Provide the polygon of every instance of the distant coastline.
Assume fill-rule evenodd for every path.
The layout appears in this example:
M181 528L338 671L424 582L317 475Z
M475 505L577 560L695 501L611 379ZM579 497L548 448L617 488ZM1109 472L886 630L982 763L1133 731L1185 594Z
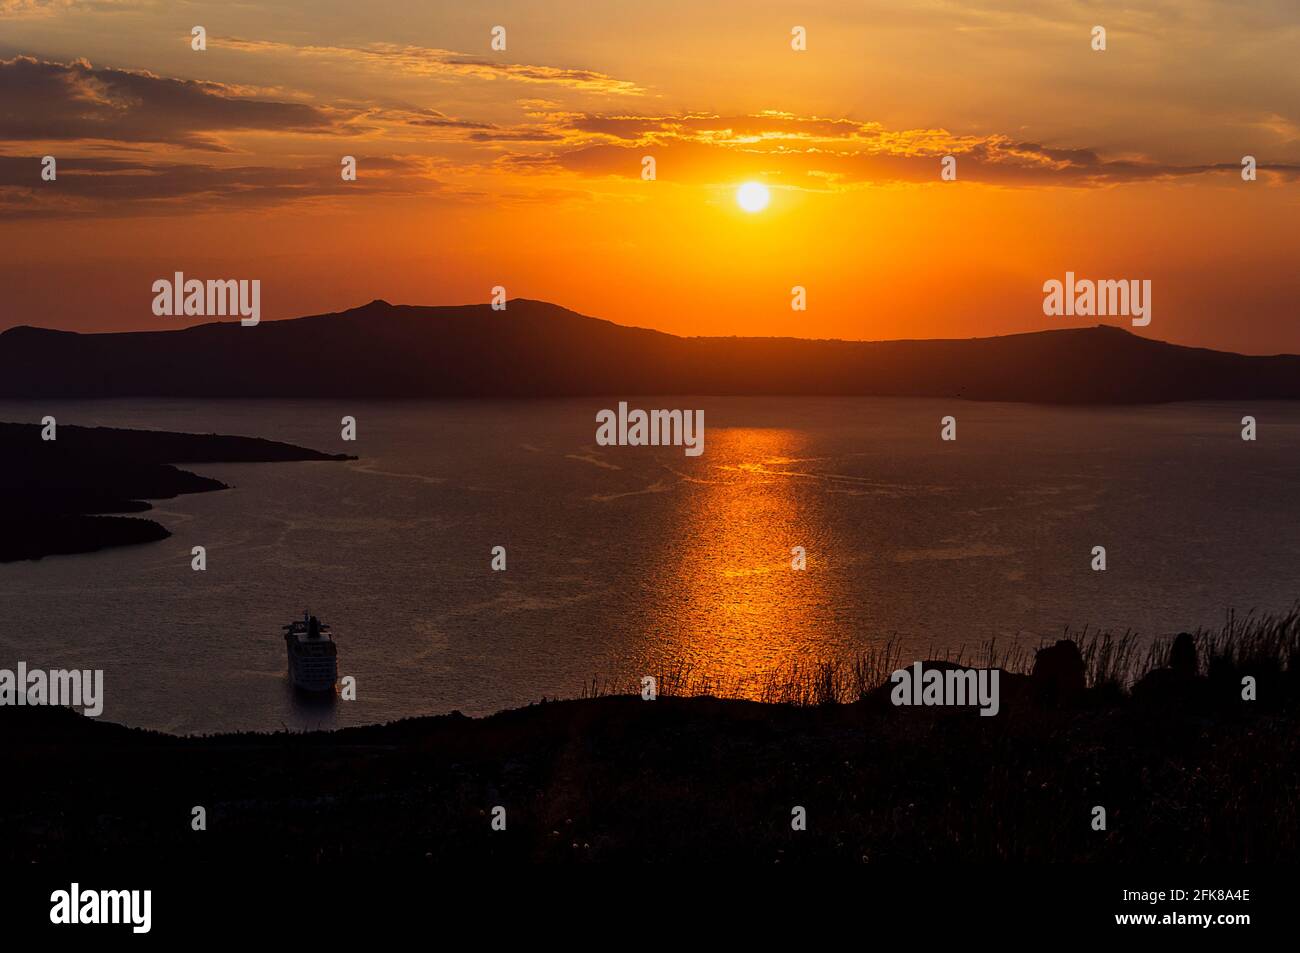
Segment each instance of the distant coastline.
M263 462L353 459L343 455L331 455L296 446L256 438L59 425L54 440L43 440L40 424L0 423L0 516L0 563L55 555L92 552L103 548L156 541L170 537L169 531L155 521L107 514L144 512L151 508L145 500L226 489L224 483L177 468L173 462Z
M887 396L1065 404L1139 404L1176 401L1300 399L1300 355L1251 356L1169 344L1111 326L1050 330L997 337L943 340L850 341L747 337L683 337L587 317L550 303L515 298L500 312L487 305L443 307L395 306L381 300L342 312L242 326L235 321L148 332L83 334L21 326L0 333L0 397L32 399L137 397L234 398L450 398L628 397L639 395L759 396ZM286 373L309 360L311 374Z

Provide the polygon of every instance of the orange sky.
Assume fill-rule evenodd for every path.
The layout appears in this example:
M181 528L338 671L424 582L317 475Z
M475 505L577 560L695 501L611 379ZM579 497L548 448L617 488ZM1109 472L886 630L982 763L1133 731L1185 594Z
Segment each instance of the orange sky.
M183 320L153 316L151 282L180 270L193 277L260 278L266 319L343 309L377 297L414 305L486 301L493 285L616 321L686 334L769 334L856 338L975 336L1092 322L1043 316L1043 281L1065 276L1151 279L1154 319L1141 333L1166 340L1257 353L1300 350L1297 177L1300 170L1300 10L1291 2L1155 2L1135 11L1077 2L743 3L214 3L0 0L0 276L6 304L0 326L28 323L82 330L175 327ZM736 205L735 188L750 179L771 187L769 208L750 215ZM340 181L341 156L358 157L358 181ZM940 182L940 158L957 157L958 181ZM1241 181L1244 154L1258 157L1259 181ZM808 311L790 310L791 286L807 287ZM42 155L58 159L57 181L40 181ZM1093 25L1107 27L1107 51L1089 48ZM207 50L190 49L190 27L206 27ZM790 29L805 26L808 50L791 50ZM490 50L490 30L506 27L507 50ZM656 181L640 178L644 155L656 158Z

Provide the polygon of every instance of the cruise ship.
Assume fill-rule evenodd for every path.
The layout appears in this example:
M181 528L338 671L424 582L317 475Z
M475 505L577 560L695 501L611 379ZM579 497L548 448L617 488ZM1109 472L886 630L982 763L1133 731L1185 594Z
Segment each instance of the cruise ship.
M302 620L296 620L283 627L288 659L289 675L296 689L313 692L328 692L333 690L337 679L337 647L329 633L329 627L304 611Z

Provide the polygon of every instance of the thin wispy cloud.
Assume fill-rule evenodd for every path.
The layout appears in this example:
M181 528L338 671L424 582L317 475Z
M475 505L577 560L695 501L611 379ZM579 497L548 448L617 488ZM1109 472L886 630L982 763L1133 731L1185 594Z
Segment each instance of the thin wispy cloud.
M1109 158L1093 148L1055 148L995 132L984 136L955 135L944 129L889 130L878 123L771 112L740 116L697 115L665 116L554 114L549 121L571 133L576 140L546 152L510 155L502 160L515 167L536 170L556 169L587 175L639 177L641 156L651 149L656 157L659 179L702 185L756 174L795 186L823 189L866 183L937 183L937 163L948 154L956 158L964 181L1019 187L1042 186L1099 187L1127 182L1173 179L1241 169L1236 163L1178 165L1139 158ZM1265 176L1295 180L1300 165L1284 162L1260 163Z
M634 82L618 79L594 70L559 67L499 61L445 49L387 43L373 43L360 46L299 45L269 40L232 37L219 37L211 41L225 49L260 55L291 56L345 62L409 76L452 79L502 80L530 84L546 85L584 92L624 96L642 95L646 91Z
M10 19L50 17L71 12L108 11L124 8L130 4L130 0L0 0L0 15Z

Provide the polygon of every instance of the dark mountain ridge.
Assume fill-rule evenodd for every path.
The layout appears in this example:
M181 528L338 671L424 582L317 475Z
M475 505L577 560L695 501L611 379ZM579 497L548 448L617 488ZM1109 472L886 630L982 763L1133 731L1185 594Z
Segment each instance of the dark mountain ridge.
M1300 399L1300 355L1252 356L1175 345L1140 337L1116 326L1053 330L985 338L872 342L748 337L681 337L587 317L545 302L515 299L501 312L484 305L436 307L395 306L378 300L353 310L242 327L237 321L211 323L178 330L84 334L22 326L0 333L0 397L229 397L512 398L683 394L706 395L870 395L1061 403L1135 403L1207 399Z

